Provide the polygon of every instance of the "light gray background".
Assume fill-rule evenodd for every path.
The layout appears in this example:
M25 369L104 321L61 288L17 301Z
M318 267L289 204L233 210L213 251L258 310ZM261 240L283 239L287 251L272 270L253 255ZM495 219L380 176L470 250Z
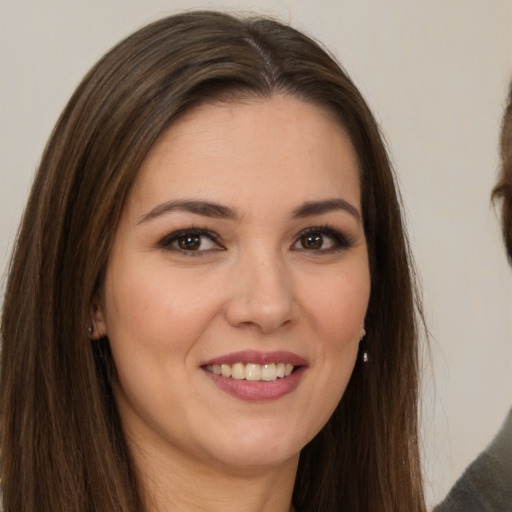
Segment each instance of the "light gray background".
M498 429L512 401L511 278L489 197L497 173L497 140L508 80L512 73L512 3L506 0L382 0L366 1L323 0L214 1L24 0L0 1L0 272L4 275L8 256L34 171L47 138L63 106L85 72L114 43L142 25L179 9L198 7L256 11L276 15L320 39L336 54L367 98L382 125L399 176L410 227L410 235L424 287L424 298L431 335L430 355L425 356L424 397L422 424L428 503L437 502Z

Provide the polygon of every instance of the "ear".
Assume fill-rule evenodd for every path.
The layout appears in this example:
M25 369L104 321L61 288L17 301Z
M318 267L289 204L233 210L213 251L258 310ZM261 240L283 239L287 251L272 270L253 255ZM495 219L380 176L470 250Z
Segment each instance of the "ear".
M89 335L90 339L99 339L103 337L107 336L106 319L105 320L104 308L101 303L98 297L95 297L91 303L90 313L91 321L91 326L88 326Z

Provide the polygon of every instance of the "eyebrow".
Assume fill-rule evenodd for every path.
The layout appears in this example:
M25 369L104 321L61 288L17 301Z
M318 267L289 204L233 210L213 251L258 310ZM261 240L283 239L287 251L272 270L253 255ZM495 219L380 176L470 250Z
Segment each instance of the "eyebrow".
M361 220L361 215L357 208L345 200L340 198L335 198L331 199L318 201L313 201L307 202L295 209L292 215L296 218L303 218L327 213L338 210L344 210L354 217L360 224Z
M198 200L172 200L158 205L142 216L138 223L139 224L146 222L169 212L178 211L183 211L207 217L225 219L235 219L239 217L233 209L223 205L206 201Z
M237 219L240 217L234 209L221 204L200 200L172 200L158 205L142 216L138 222L140 224L174 211L183 211L206 217L222 219ZM359 212L353 205L341 198L335 198L331 199L318 201L309 201L296 208L292 213L292 218L304 218L340 210L346 211L351 215L359 222L361 222L361 216Z

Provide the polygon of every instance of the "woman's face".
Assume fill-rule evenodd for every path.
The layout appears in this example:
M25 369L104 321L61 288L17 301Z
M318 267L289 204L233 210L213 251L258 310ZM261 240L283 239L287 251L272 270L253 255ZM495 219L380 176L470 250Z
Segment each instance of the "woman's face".
M164 454L206 464L241 467L275 465L297 459L299 451L326 423L344 393L354 366L370 291L370 280L366 244L361 215L358 164L353 146L339 125L317 107L283 95L270 99L207 105L194 109L172 125L159 139L145 159L129 195L112 246L95 327L109 338L117 372L114 390L123 424L131 443L146 453Z

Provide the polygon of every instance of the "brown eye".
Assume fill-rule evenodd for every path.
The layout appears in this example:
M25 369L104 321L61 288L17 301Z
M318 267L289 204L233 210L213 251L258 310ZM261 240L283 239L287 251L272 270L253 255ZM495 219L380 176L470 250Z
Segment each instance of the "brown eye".
M218 237L213 233L207 230L199 229L184 229L173 232L159 241L158 246L167 251L177 251L182 254L187 254L192 256L215 250L220 250L224 247L217 241Z
M178 238L176 242L179 248L183 250L190 251L198 250L201 245L201 237L198 235L185 235Z
M321 226L309 228L300 233L291 248L294 250L309 251L313 254L328 254L337 251L341 251L347 249L351 246L351 243L344 234L335 229L329 227Z
M307 250L321 250L323 243L323 235L316 233L312 234L308 234L304 235L300 238L301 247Z

